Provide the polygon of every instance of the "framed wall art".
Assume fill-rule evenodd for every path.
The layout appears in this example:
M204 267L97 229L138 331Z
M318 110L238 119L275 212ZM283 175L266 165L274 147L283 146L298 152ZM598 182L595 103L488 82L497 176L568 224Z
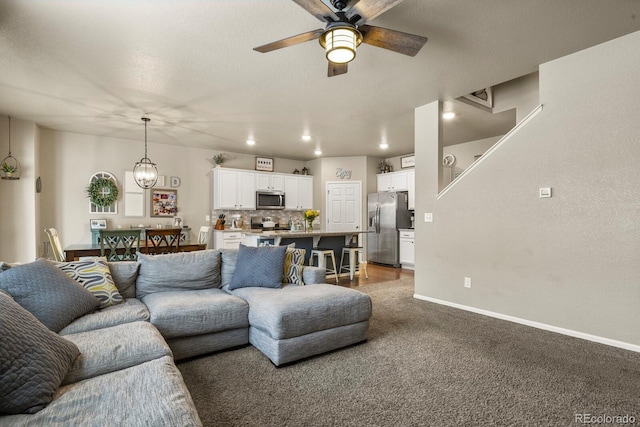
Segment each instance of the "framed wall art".
M93 230L107 229L107 220L105 219L91 219L90 222L90 229Z
M415 166L415 155L413 155L409 156L401 157L401 168L410 168Z
M256 157L256 170L259 171L266 171L273 172L274 168L274 159L272 158L260 157Z
M174 217L177 213L178 209L177 204L177 190L163 189L157 189L153 188L151 191L151 196L150 217Z

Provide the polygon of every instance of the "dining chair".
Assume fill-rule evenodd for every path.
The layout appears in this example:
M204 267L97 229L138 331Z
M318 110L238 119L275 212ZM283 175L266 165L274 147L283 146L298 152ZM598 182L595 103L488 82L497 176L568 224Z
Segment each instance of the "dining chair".
M199 231L197 243L200 244L208 244L209 242L210 226L201 226Z
M101 256L106 257L108 261L133 261L137 260L137 254L140 250L140 230L100 230L100 238Z
M172 228L168 229L145 229L146 237L145 245L143 248L143 253L150 254L159 254L179 252L179 248L181 232L181 228Z
M59 262L64 262L65 260L64 252L62 248L61 242L56 228L48 228L44 230L47 235L49 239L55 260Z

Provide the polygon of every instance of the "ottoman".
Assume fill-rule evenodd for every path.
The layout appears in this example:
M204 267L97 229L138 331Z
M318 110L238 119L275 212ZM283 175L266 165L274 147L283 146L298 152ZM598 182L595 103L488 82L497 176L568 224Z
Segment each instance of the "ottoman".
M261 351L277 366L285 364L367 340L369 321L372 311L372 304L369 296L353 289L327 284L314 284L305 286L285 285L281 288L269 288L251 287L235 289L231 293L249 302L249 342Z

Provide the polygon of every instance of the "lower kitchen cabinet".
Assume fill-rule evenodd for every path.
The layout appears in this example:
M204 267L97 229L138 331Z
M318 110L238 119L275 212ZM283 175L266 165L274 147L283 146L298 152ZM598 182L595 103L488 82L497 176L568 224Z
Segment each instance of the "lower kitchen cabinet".
M400 259L400 263L403 267L401 268L414 269L415 261L414 230L400 230L399 233Z
M214 230L214 249L238 249L243 238L242 232L238 231L230 231Z

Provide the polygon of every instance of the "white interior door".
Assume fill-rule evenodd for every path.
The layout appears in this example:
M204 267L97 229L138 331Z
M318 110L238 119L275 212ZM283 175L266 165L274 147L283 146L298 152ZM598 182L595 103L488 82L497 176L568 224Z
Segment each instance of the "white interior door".
M326 230L330 232L357 231L361 230L362 211L361 202L362 198L361 193L361 189L362 185L361 181L349 181L345 182L326 182L327 193L326 204Z

